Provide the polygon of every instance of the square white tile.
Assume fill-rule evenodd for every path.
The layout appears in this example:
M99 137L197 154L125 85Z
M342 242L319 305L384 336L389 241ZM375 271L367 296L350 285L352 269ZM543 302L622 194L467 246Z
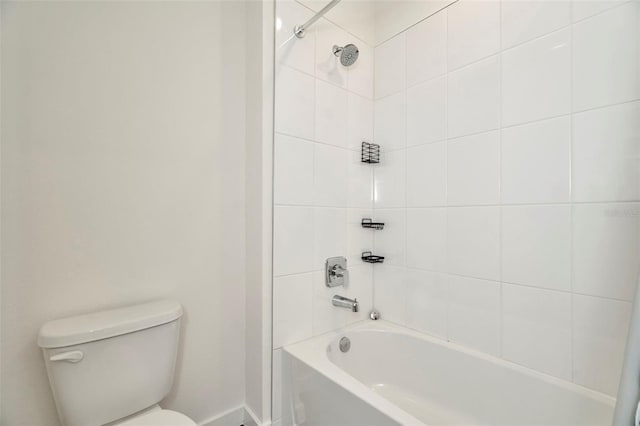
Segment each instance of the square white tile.
M502 327L502 356L508 360L563 379L571 380L571 294L567 293L503 284L502 289L502 308L503 312Z
M573 381L578 384L613 396L617 393L620 376L624 358L624 352L631 313L631 303L587 296L573 295L573 322L574 326L573 343Z
M431 208L427 209L407 209L406 263L408 267L424 269L435 271L446 271L446 229L447 213L446 208Z
M452 140L449 140L447 148L447 196L449 205L465 205L498 204L500 199L500 131L493 131Z
M571 185L571 118L566 116L553 119L502 129L502 135L501 182L502 201L509 204L518 203L538 203L569 202Z
M374 277L374 306L385 320L402 325L406 324L406 314L407 310L405 270L404 268L395 267L383 264L375 266Z
M449 272L461 275L496 280L500 279L500 207L449 207L447 213L447 263Z
M312 273L305 274L284 276L275 278L273 286L273 346L276 348L312 337Z
M344 149L316 143L314 152L315 158L314 170L315 206L347 207L348 195L349 188L347 184L350 151Z
M573 109L577 111L638 99L640 92L639 66L637 57L638 53L638 9L640 5L634 0L625 5L612 9L576 24L573 30L574 47L573 54Z
M348 207L369 208L373 208L373 169L370 164L361 162L361 153L356 151L349 151L348 156L349 156L348 175L347 185L349 190Z
M347 209L343 208L314 208L314 254L313 271L323 270L327 258L347 255Z
M450 275L448 275L448 336L450 341L474 348L493 355L499 355L500 351L500 283L496 282Z
M274 211L273 267L275 276L306 272L313 270L313 208L285 206L275 206Z
M446 125L447 119L447 98L446 77L441 77L415 86L407 89L406 96L407 110L406 108L407 145L410 146L433 142L446 139L447 131Z
M640 200L640 172L638 166L638 157L640 149L640 102L634 102L580 113L573 116L573 191L574 201L631 201Z
M502 119L503 127L556 116L571 113L571 29L564 29L505 51L502 56Z
M373 142L374 128L374 104L372 100L363 97L349 92L348 96L347 148L360 151L362 141L370 142Z
M313 205L313 178L314 148L312 142L307 141L280 134L275 134L274 173L274 204L301 205Z
M275 131L286 134L312 140L314 136L315 128L314 124L315 98L315 79L308 75L287 67L280 67L276 73L275 86L275 97L277 100L275 107Z
M406 326L431 335L443 338L447 338L447 277L443 274L413 269L409 269L406 273L407 299L407 305Z
M448 137L456 137L495 129L500 126L500 71L498 55L489 58L448 74Z
M431 79L445 74L447 70L447 9L435 14L407 30L406 35L407 52L406 61L406 70L407 86L409 87L417 83Z
M374 127L374 142L380 145L385 150L394 150L404 148L406 144L406 104L405 91L380 99L375 102Z
M506 206L502 208L502 280L506 282L530 285L536 287L571 291L571 206L546 206Z
M316 80L315 132L315 141L322 142L341 147L347 147L347 119L348 121L347 91L320 80Z
M640 203L629 204L611 203L607 204L575 205L573 209L573 251L574 291L583 294L633 301L640 264Z
M375 98L379 99L401 91L405 89L405 72L406 50L405 33L401 33L380 45L375 48L375 69L374 73L375 79Z
M382 149L381 156L381 162L374 165L374 204L375 208L405 207L405 195L406 191L405 178L405 150L388 152Z
M443 141L407 149L406 154L406 168L407 206L412 207L424 207L446 205L447 177L447 142Z
M500 48L500 1L474 1L462 0L453 4L447 9L448 17L448 30L447 34L448 46L448 69L452 70L473 62L498 52Z
M509 0L501 2L502 48L505 49L521 43L544 35L568 25L571 23L571 1L556 0L552 1L544 0L531 0L517 1Z

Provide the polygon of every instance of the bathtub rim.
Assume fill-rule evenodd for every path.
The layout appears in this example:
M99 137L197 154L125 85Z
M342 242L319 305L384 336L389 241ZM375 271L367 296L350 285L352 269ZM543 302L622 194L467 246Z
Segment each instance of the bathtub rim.
M329 346L347 333L351 332L366 331L390 333L404 335L468 355L532 377L554 386L558 386L610 406L613 414L617 398L557 377L552 376L492 355L429 335L392 323L382 320L373 321L369 320L364 320L345 327L328 332L306 340L282 347L282 350L300 362L315 370L328 379L394 420L405 425L424 425L425 423L407 412L389 400L376 393L368 386L354 377L330 360L328 353Z

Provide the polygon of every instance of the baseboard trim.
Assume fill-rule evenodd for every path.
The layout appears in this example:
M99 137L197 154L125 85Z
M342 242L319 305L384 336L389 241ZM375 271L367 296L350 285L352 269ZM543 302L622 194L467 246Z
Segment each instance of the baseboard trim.
M259 421L254 413L245 405L241 405L214 416L200 423L199 426L238 426L242 425L249 426L270 426L270 422L263 423Z
M269 426L269 423L261 423L258 418L252 410L246 405L244 406L245 412L245 417L244 426Z

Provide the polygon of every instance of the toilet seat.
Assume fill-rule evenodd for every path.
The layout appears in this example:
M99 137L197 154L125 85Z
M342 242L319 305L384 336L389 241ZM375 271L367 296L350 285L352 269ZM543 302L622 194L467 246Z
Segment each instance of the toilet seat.
M175 411L162 409L160 410L155 410L143 415L137 416L122 423L119 423L118 426L198 426L195 422L183 414Z

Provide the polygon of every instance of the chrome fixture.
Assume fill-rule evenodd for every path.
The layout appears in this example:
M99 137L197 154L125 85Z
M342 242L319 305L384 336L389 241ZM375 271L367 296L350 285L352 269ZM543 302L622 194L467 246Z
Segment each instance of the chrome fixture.
M357 47L353 44L348 44L343 47L335 45L333 47L333 52L335 56L339 57L342 65L346 67L353 65L357 60L359 55L359 51Z
M369 315L370 319L375 321L380 319L380 313L378 311L374 310L372 310Z
M341 256L337 257L327 258L325 265L326 277L326 287L334 287L344 285L348 285L349 275L347 268L347 259Z
M358 312L359 308L359 305L356 298L352 299L337 295L333 295L332 302L333 306L347 308L352 310L352 312Z
M348 352L351 346L351 343L349 338L347 337L342 337L339 342L339 347L341 352L345 353Z
M333 0L318 12L311 18L303 24L295 26L293 31L296 37L301 38L305 36L306 29L314 23L321 17L338 4L342 0Z

